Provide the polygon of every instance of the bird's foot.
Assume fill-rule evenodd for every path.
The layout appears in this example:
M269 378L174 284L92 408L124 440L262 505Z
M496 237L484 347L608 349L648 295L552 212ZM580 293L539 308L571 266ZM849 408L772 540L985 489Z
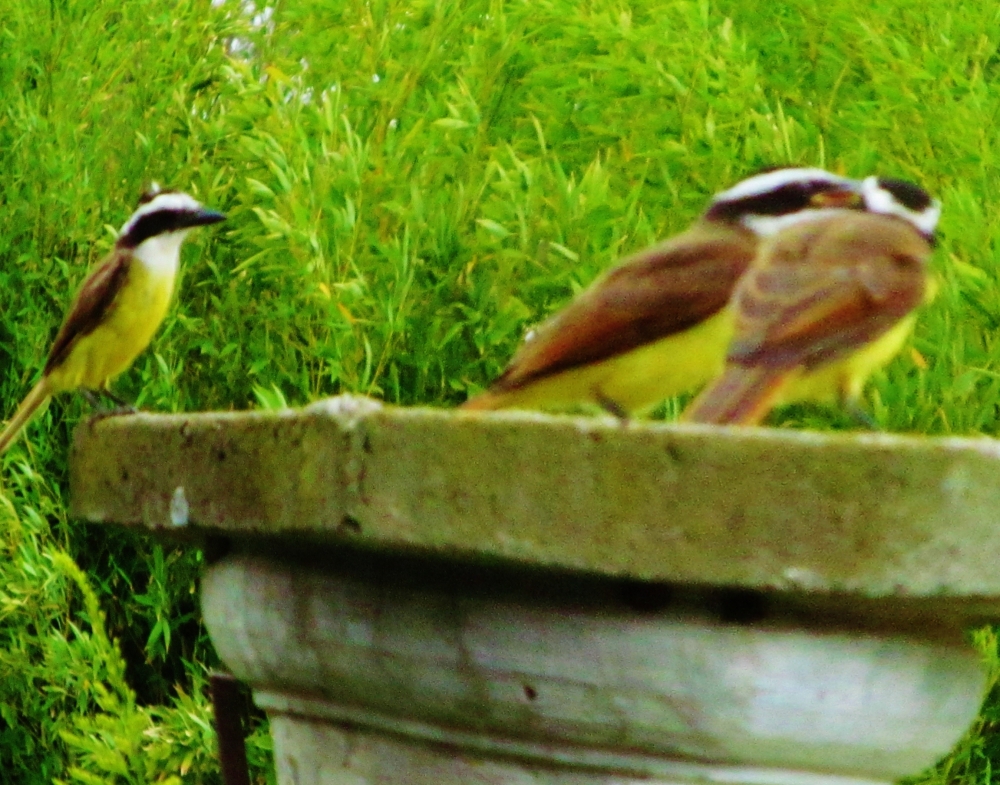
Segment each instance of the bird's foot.
M620 404L611 398L607 396L599 389L594 390L595 401L606 411L617 418L622 425L626 425L630 419L628 411Z
M847 401L845 407L847 412L856 423L861 427L867 430L875 432L879 432L883 430L870 413L863 408L857 400L852 401Z
M138 409L105 389L93 391L85 388L80 391L94 410L90 421L94 422L112 416L117 416L137 413ZM109 408L102 402L101 397L111 400L115 405Z

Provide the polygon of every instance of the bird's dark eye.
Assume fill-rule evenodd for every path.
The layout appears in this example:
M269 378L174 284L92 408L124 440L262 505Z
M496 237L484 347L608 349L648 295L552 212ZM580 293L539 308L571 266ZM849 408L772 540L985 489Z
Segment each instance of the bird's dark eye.
M198 214L190 210L180 209L161 209L141 216L132 222L128 229L119 239L119 243L124 247L134 248L151 237L195 225L193 218Z
M929 207L932 201L930 196L925 190L913 183L902 180L890 178L879 178L878 183L881 188L888 192L901 204L908 209L917 212L921 212Z

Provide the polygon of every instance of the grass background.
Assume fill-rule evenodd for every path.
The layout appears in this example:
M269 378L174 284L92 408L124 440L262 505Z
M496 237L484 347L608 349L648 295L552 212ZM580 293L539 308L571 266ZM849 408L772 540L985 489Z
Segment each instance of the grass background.
M0 399L7 417L36 377L74 289L105 251L150 179L185 189L231 216L226 225L197 233L186 248L179 299L153 345L115 387L143 407L163 411L301 404L323 395L358 391L401 404L453 405L497 376L527 327L557 308L615 259L685 227L714 192L764 164L814 164L855 176L876 173L918 180L944 200L936 268L945 286L921 318L912 346L870 385L869 406L888 430L941 434L996 434L1000 387L1000 291L997 287L998 167L993 131L1000 104L1000 8L987 3L794 0L768 6L748 0L517 0L283 0L264 16L241 11L235 0L213 8L207 0L21 0L0 14ZM71 430L86 412L75 395L55 400L4 458L0 504L0 783L219 783L205 693L205 670L216 662L197 613L196 582L201 557L66 520L66 456ZM968 739L921 782L988 782L1000 757L1000 696L992 694ZM836 412L798 406L778 414L778 425L835 428L851 424ZM265 726L249 739L256 779L267 782L269 743ZM994 673L1000 663L992 629L974 635Z

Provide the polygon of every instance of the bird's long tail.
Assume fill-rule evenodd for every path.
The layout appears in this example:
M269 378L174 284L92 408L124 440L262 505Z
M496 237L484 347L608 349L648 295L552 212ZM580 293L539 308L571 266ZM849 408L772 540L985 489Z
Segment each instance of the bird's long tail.
M746 367L730 363L719 377L694 400L682 414L681 421L703 423L753 425L764 419L775 404L788 378L788 369L772 369L761 367Z
M43 377L31 390L21 403L11 419L0 435L0 454L6 451L15 440L24 426L35 412L49 397L51 393L47 376Z

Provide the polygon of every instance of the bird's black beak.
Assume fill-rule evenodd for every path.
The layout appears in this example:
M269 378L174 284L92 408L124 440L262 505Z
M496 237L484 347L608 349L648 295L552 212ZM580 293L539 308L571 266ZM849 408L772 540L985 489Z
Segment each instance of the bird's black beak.
M226 215L220 212L206 208L203 208L192 214L185 223L189 226L200 226L214 224L226 220Z

